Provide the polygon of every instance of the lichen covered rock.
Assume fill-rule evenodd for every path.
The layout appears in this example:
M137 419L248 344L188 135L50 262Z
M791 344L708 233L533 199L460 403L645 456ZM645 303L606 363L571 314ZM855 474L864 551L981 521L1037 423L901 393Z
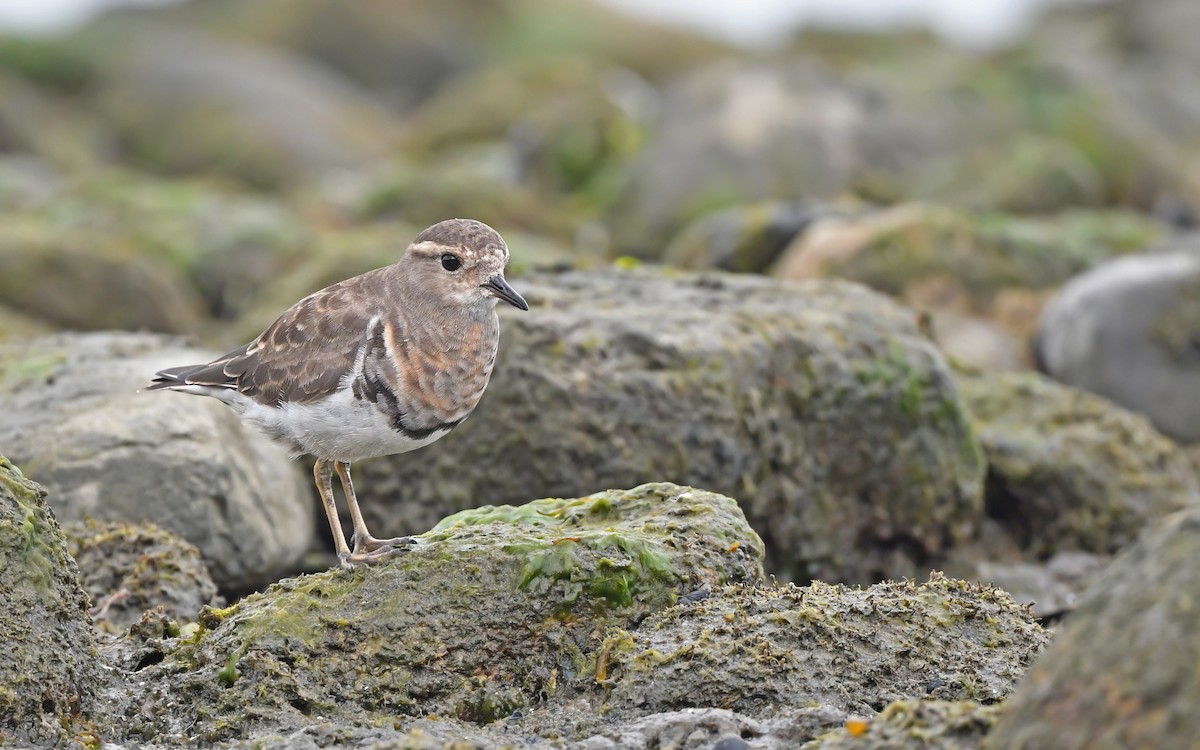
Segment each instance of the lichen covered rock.
M1145 528L1174 511L1200 503L1200 482L1186 454L1173 442L1159 434L1147 420L1104 399L1032 374L978 374L961 376L959 382L975 421L989 464L985 503L989 515L1002 523L1022 548L1039 560L1066 549L1109 555L1132 543Z
M1007 593L934 574L926 583L886 582L862 589L818 583L801 588L786 584L769 588L725 587L699 602L685 602L649 618L635 630L614 631L608 636L597 667L597 680L611 691L605 702L612 717L699 706L725 707L753 717L769 716L781 706L826 705L842 710L872 714L895 700L928 696L944 700L998 701L1009 693L1048 638L1027 608L1017 605Z
M198 629L173 635L168 626L130 668L139 670L108 731L144 742L185 728L204 742L251 735L257 729L288 732L322 720L369 726L433 714L485 724L595 678L595 653L608 626L629 627L695 589L761 579L762 546L732 499L664 483L580 498L539 500L522 507L485 507L448 518L408 552L382 565L288 579L225 610L207 610Z
M87 732L100 682L95 636L88 618L88 598L79 585L77 568L67 550L66 540L45 503L45 490L29 480L5 458L0 455L0 600L0 628L5 646L0 651L0 746L60 746L73 736Z

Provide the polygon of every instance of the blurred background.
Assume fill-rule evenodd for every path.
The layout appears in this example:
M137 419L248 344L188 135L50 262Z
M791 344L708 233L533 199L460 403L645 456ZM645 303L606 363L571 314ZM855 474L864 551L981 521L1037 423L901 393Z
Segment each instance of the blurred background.
M289 1L0 0L0 338L57 329L125 328L194 334L217 348L240 344L306 291L393 260L412 233L447 216L471 216L493 224L511 240L515 274L540 265L594 265L620 258L802 278L827 274L852 277L936 314L945 348L983 367L1030 367L1029 339L1046 296L1067 278L1110 257L1150 247L1192 224L1200 196L1200 55L1189 37L1198 13L1184 0L1093 2L902 0L762 0L745 3L613 0Z

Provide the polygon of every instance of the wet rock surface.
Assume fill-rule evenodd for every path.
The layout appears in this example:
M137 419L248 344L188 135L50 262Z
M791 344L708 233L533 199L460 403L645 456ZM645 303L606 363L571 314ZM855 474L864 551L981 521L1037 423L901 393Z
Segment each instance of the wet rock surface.
M870 582L889 572L917 573L925 561L968 535L981 507L983 461L949 368L938 349L919 332L913 313L857 285L822 281L793 285L728 274L676 275L649 271L569 273L524 277L517 286L531 304L530 312L504 316L497 368L485 397L468 422L430 449L362 464L357 490L370 525L388 534L421 532L445 513L471 504L474 497L517 503L530 494L572 496L597 486L626 486L661 478L735 495L767 543L769 569L782 576Z
M179 341L141 333L60 334L0 348L0 408L6 416L0 426L0 441L25 470L48 488L56 514L64 520L151 521L179 534L199 548L219 585L240 588L268 582L295 563L307 548L314 531L311 495L300 466L289 461L282 450L240 423L235 414L221 403L180 394L138 393L158 368L205 359L213 353L181 345Z

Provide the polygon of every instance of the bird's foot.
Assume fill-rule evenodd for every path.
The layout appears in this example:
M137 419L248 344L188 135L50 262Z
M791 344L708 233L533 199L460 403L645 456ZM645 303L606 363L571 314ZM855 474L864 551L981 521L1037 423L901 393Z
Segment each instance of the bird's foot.
M338 556L342 568L351 569L361 564L374 565L389 559L409 550L406 546L388 546L379 547L367 552L349 552Z
M365 535L361 538L356 533L353 539L354 554L369 553L387 548L406 548L416 543L412 536L379 539L369 535Z

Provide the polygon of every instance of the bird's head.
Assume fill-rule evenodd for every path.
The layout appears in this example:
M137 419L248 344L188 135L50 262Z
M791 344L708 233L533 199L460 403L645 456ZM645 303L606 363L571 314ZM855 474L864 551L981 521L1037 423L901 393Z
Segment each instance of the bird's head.
M402 261L406 268L406 274L424 290L433 303L457 305L475 309L491 309L499 299L523 310L529 310L528 302L506 282L504 274L509 258L508 248L499 233L484 223L468 219L452 219L435 224L421 232L409 246Z

